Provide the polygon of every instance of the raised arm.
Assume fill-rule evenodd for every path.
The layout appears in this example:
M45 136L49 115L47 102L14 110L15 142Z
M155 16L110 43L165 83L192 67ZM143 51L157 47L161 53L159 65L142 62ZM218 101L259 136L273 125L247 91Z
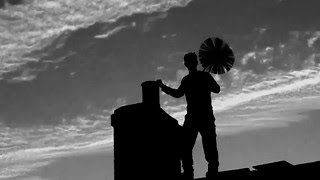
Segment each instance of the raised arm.
M178 89L175 89L167 86L163 84L161 80L156 81L158 82L159 86L163 92L164 92L169 95L174 96L172 97L178 98L182 97L184 94L184 89L182 84L180 85Z
M220 87L213 77L209 74L208 78L209 76L209 87L211 92L218 93L220 92Z

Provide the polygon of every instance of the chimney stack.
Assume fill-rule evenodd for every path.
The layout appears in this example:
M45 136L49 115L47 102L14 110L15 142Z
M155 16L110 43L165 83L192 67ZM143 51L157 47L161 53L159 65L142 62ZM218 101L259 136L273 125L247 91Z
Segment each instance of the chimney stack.
M111 117L111 125L113 126L114 148L114 180L124 180L133 179L137 177L141 180L149 180L180 179L181 175L181 149L182 128L178 123L178 121L173 118L162 109L161 109L159 101L159 87L157 81L146 81L141 84L142 88L142 103L139 103L123 106L115 110ZM136 141L132 139L133 135L137 137L144 137Z
M142 103L147 105L156 106L160 107L159 88L159 87L156 81L146 81L141 84L142 88Z

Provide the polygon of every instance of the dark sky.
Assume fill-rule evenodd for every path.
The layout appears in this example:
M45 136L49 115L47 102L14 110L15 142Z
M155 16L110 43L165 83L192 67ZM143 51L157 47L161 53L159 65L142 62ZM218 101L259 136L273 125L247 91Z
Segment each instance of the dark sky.
M299 0L216 0L138 1L120 1L116 3L106 1L85 3L85 1L58 1L20 1L21 3L8 3L0 9L1 30L0 41L0 122L5 129L1 133L10 139L3 142L5 147L26 148L41 148L55 146L49 143L53 136L57 144L62 145L82 142L84 137L88 137L87 142L99 142L104 138L109 147L112 140L109 117L113 109L125 104L141 102L141 82L148 80L162 79L167 84L177 88L181 79L187 72L182 63L183 56L186 52L193 51L197 52L201 44L206 38L216 36L225 40L233 49L236 59L233 69L225 75L214 76L223 89L219 96L213 96L213 105L217 119L217 133L222 136L234 136L239 133L251 133L260 129L289 128L294 134L296 130L290 128L293 123L303 123L310 111L318 108L320 75L319 69L320 53L320 25L317 20L320 16L318 8L320 2L316 0L303 1ZM175 99L161 94L162 107L182 124L185 111L185 99ZM42 139L42 128L49 131L46 135L46 140ZM36 128L36 143L31 135ZM78 137L74 142L70 137ZM247 144L247 140L239 140ZM275 148L281 145L274 144Z

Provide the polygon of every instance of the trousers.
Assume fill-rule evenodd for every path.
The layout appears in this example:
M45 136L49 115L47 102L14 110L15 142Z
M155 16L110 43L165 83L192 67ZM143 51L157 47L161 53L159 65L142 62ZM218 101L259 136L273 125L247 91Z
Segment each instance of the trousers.
M202 137L202 141L205 158L208 164L208 169L207 173L217 173L219 164L218 155L217 143L216 139L217 135L216 136L215 118L213 113L209 113L197 114L188 113L185 117L185 121L183 125L183 139L182 160L182 166L185 173L193 173L194 169L193 168L193 155L192 151L196 141L198 133L200 133Z

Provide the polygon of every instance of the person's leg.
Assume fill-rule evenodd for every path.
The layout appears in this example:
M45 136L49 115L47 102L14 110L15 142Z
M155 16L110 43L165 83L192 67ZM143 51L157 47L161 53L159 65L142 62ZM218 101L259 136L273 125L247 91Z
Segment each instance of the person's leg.
M216 137L216 131L214 123L214 120L210 123L201 127L200 129L200 133L202 137L203 148L204 150L206 161L208 162L208 166L207 177L213 177L217 175L218 171L219 164L218 157L218 153Z
M195 128L188 125L184 125L183 128L183 137L181 137L185 140L183 140L182 159L182 165L184 172L183 174L189 179L192 179L194 170L193 167L193 155L192 151L197 137L198 132Z

